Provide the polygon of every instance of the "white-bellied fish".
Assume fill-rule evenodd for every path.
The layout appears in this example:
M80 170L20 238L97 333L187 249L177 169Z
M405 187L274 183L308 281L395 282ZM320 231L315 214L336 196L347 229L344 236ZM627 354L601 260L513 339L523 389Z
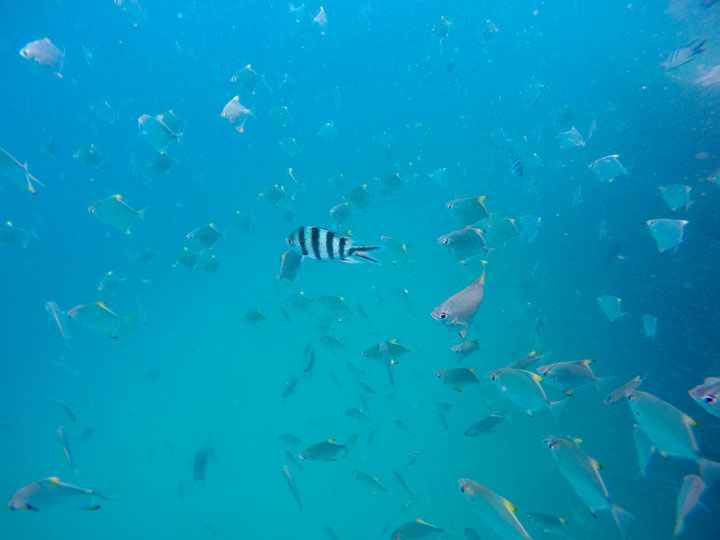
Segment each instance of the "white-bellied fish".
M117 333L120 327L124 326L131 329L134 327L134 319L132 315L128 315L120 317L112 311L102 302L95 302L93 303L83 304L73 307L67 312L67 316L81 325L87 328L104 334L113 339L117 339Z
M601 309L608 319L612 322L621 317L623 314L621 306L621 299L617 297L609 295L604 295L596 298Z
M194 241L204 249L210 249L218 239L222 237L222 232L216 227L214 222L198 227L194 229L185 236Z
M117 194L93 202L87 210L95 217L102 222L128 235L131 234L130 228L136 218L145 219L146 208L135 210L122 200L121 195Z
M471 228L466 228L440 236L437 241L447 247L455 258L460 261L479 255L486 256L488 251L483 236L484 230Z
M439 321L446 326L454 330L458 330L461 337L465 340L468 329L483 299L484 295L485 271L479 278L467 287L453 295L441 304L435 308L431 314L432 318Z
M561 517L544 513L531 511L526 511L525 515L527 519L535 523L542 531L546 535L554 534L568 538L569 538L566 532L568 525L568 521Z
M456 355L458 364L474 352L478 351L480 350L479 339L469 341L465 341L451 347L451 351Z
M181 120L176 116L172 110L167 111L153 116L146 114L140 116L137 121L142 137L159 153L164 154L179 140L182 134L183 124Z
M353 263L360 262L359 259L377 263L367 252L381 248L375 245L363 246L355 246L352 238L318 227L302 226L292 232L286 239L287 243L303 255L320 261L336 261Z
M99 499L107 499L101 493L62 482L56 477L48 477L27 485L15 492L7 504L11 510L23 509L30 511L37 511L47 508L75 509L92 511L100 509Z
M78 476L78 469L73 459L69 441L69 436L66 429L60 425L57 430L57 436L62 448L66 458L70 466L74 476Z
M90 143L78 149L73 155L73 159L82 164L96 170L105 158L105 154L98 149L93 143Z
M706 40L701 41L697 39L685 45L677 48L670 52L665 60L660 65L667 70L675 69L694 60L695 56L705 51Z
M634 390L626 394L627 401L635 419L653 445L656 451L665 456L670 456L695 462L699 465L701 474L708 484L714 483L720 476L720 464L706 459L700 456L700 449L696 440L693 428L698 425L696 421L672 405L651 394L637 390Z
M226 120L238 133L244 133L244 127L248 117L252 116L251 110L247 108L239 102L239 96L234 96L224 107L220 116Z
M101 280L97 288L98 292L107 293L105 294L114 295L120 287L126 282L126 278L121 278L111 270L106 273Z
M49 37L46 37L29 43L18 52L25 60L33 61L39 65L53 71L58 77L62 78L61 72L64 64L65 50L61 51L58 47L53 44Z
M28 231L16 226L11 221L7 221L0 225L0 243L18 247L22 249L27 249L32 238L37 239L37 235L34 230Z
M646 222L649 230L656 242L660 253L664 253L665 251L677 248L684 240L684 228L690 223L686 220L662 219L653 219Z
M704 506L701 500L706 488L705 482L697 475L691 474L684 476L682 484L677 496L676 507L676 521L673 533L673 539L684 532L686 519L696 508Z
M691 398L710 414L720 418L720 377L709 377L704 380L703 384L694 387L688 391Z
M480 382L474 374L475 368L452 368L435 371L434 374L446 384L456 391L461 392L463 388L472 384L479 384Z
M672 211L676 211L682 207L686 212L694 202L690 198L690 194L692 190L690 186L678 184L671 184L658 187L663 199Z
M551 402L547 397L540 383L544 379L535 373L520 369L502 368L487 373L491 380L497 385L504 396L521 408L526 411L529 416L533 417L535 412L547 408L558 421L561 417L567 400Z
M541 375L546 383L570 396L572 395L573 391L587 384L600 382L602 380L595 376L590 367L590 364L596 361L589 359L564 362L558 362L541 366L536 369L537 373Z
M487 195L473 197L456 199L445 203L446 208L461 227L468 227L490 216L484 204Z
M638 474L641 478L645 478L647 475L647 468L651 459L654 450L651 442L645 434L641 427L637 424L633 424L633 437L635 445L637 457L637 465L639 470Z
M377 495L379 492L388 493L387 489L381 484L378 478L358 469L351 471L351 475L358 481L368 487L372 491L373 495Z
M610 183L614 182L620 175L627 175L627 171L622 165L619 160L619 155L611 155L599 158L587 166L599 180Z
M303 507L297 487L293 479L289 469L287 465L283 465L282 470L284 478L298 506L300 511L302 511Z
M476 422L466 429L463 436L470 437L476 437L479 435L493 433L498 425L505 420L506 416L507 415L494 413L488 416L487 416Z
M458 480L462 492L466 495L481 518L488 527L504 540L510 540L520 538L527 540L532 540L528 533L515 515L516 509L509 501L482 485L466 477Z
M348 448L348 446L337 443L331 439L326 441L322 441L312 445L300 452L298 457L303 460L326 461L336 461L340 453L344 450Z
M44 185L39 181L29 172L27 163L21 163L5 150L0 147L0 174L17 185L24 190L32 194L38 193L35 187Z
M585 141L581 134L575 127L571 127L569 131L559 133L557 137L559 141L560 148L565 149L576 147L581 147L585 146Z
M587 507L595 518L599 512L611 513L622 538L626 538L630 527L635 520L633 516L618 506L611 500L600 473L602 468L598 462L587 454L572 440L553 437L548 437L542 440L547 446L559 468L578 496Z
M392 532L391 536L391 540L440 540L447 537L447 533L442 529L426 522L422 519L418 519L401 525Z
M657 331L657 317L651 314L644 314L642 317L642 324L643 330L645 337L653 341L654 342Z

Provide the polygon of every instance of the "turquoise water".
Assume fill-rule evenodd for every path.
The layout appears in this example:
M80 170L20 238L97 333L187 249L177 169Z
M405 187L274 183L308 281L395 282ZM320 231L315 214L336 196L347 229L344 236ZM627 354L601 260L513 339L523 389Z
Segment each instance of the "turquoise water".
M0 537L29 539L128 538L327 538L326 525L341 539L388 538L402 524L420 517L459 539L470 526L484 538L497 538L458 488L458 478L471 478L511 501L532 538L545 536L524 514L539 511L567 518L569 537L590 540L620 537L608 513L593 519L540 440L547 435L579 437L584 451L599 461L611 499L636 517L630 539L671 538L682 477L699 471L691 461L653 456L646 478L638 478L630 409L623 402L603 405L604 394L637 375L648 374L641 387L698 420L697 437L704 457L720 462L720 421L693 402L687 390L720 373L717 338L720 186L708 179L720 166L720 83L698 81L720 63L720 6L690 2L609 3L600 7L530 2L501 6L488 2L323 3L327 27L314 22L320 3L292 11L288 3L144 2L136 16L108 0L82 6L69 2L1 5L0 145L43 183L33 196L0 175L0 220L35 233L26 247L0 242L3 376L0 381L0 485L8 500L21 487L46 477L106 493L101 510L0 511ZM481 346L459 366L474 368L480 383L456 392L433 374L459 365L451 348L463 340L429 316L436 306L480 277L481 264L460 264L436 238L460 228L444 203L481 194L493 218L541 217L536 240L525 230L487 254L485 295L467 335ZM520 359L533 349L553 363L594 358L593 370L604 382L575 390L559 423L545 410L530 417L503 396L484 374ZM361 244L383 244L382 235L407 244L407 261L384 248L378 265L305 260L294 281L277 279L288 234L304 224L348 232ZM134 315L134 328L121 327L115 340L69 320L70 348L43 307L50 300L65 310L103 300L116 315ZM174 163L166 174L146 167L157 154L138 128L138 118L171 110L183 121L182 135L167 150ZM223 234L211 251L220 265L216 272L172 265L183 246L200 249L186 234L212 221ZM93 202L115 194L146 215L127 236L87 212ZM682 538L712 538L720 508L718 485L708 487ZM350 441L359 436L346 456L330 462L302 460L300 469L286 457L322 440ZM61 75L17 54L25 45L47 35L65 55ZM662 218L688 220L678 249L660 253L645 221ZM352 313L327 317L317 301L308 313L286 305L290 294L343 296ZM397 359L392 389L384 367L360 352L392 338L413 351ZM349 191L365 183L374 200L339 226L329 213ZM659 67L671 51L696 39L707 40L707 50L676 70ZM599 181L587 166L600 157L617 154L625 170L613 183ZM690 186L693 206L672 212L657 188L671 183ZM219 113L235 95L252 113L240 134ZM494 433L464 437L469 425L494 411L508 415ZM619 296L624 315L611 323L599 308L597 296ZM262 78L252 91L229 79L248 63ZM91 142L106 156L96 169L72 157ZM395 194L383 194L376 178L399 171L404 182ZM561 150L557 135L575 126L586 145ZM376 494L350 474L357 469L377 477L388 492ZM259 194L277 183L289 196L277 209ZM113 295L97 290L108 270L125 280ZM65 427L78 473L75 477L55 432ZM304 507L300 511L280 472L288 465ZM110 125L89 108L104 100L118 116ZM309 343L317 356L311 378L305 377L303 351ZM642 314L658 317L656 339L643 335ZM523 159L523 177L510 173L510 148ZM285 127L269 111L285 105L294 120ZM193 477L201 449L209 450L204 478ZM249 231L231 227L237 211L252 217ZM295 137L301 151L293 157L277 143ZM346 416L351 407L366 409L370 423ZM254 327L243 316L256 309L267 318ZM277 438L289 432L305 442L294 447ZM328 121L338 130L335 139L318 134ZM290 198L289 168L302 187ZM53 399L68 405L78 420L72 423ZM147 247L155 253L149 262L138 261L136 254ZM392 478L395 470L405 479L412 497ZM566 396L543 383L551 401ZM490 238L495 221L478 224ZM482 37L489 20L499 32ZM295 377L295 392L281 396ZM339 338L338 351L325 341Z

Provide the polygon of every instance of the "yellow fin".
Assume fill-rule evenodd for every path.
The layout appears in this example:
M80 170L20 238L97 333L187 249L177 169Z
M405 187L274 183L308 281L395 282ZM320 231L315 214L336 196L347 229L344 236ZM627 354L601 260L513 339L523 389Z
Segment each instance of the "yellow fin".
M504 505L509 511L514 512L516 511L516 509L512 503L505 499L502 499Z
M487 199L488 197L487 195L483 195L483 196L478 197L480 201L483 201Z
M532 378L536 381L539 382L540 382L543 380L541 376L535 373L531 373Z
M123 197L119 194L114 194L116 195L112 195L111 197L116 199L117 200L121 200L122 198Z
M699 427L699 423L690 417L686 415L684 415L684 419L686 423L695 427Z
M398 342L398 338L392 338L394 339L389 340L389 344L390 343L394 344Z

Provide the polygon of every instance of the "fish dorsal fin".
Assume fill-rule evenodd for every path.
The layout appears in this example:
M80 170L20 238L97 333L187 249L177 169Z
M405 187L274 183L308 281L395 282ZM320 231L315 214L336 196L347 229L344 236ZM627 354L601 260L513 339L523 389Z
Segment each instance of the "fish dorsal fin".
M326 442L333 444L335 444L335 440L333 439L328 439L328 441Z
M121 200L122 198L123 197L119 194L114 194L116 195L112 195L111 197L117 200Z
M395 365L398 364L398 361L393 358L390 363L391 365Z
M416 522L420 524L426 524L425 520L421 518L417 518L419 519L416 519Z
M102 308L106 308L106 306L104 302L100 301L96 303L98 304L97 305Z
M47 480L55 484L59 484L60 483L60 479L58 477L52 476L54 477L49 477Z
M506 499L502 498L502 502L506 509L511 512L516 512L516 507Z
M390 342L388 343L395 344L398 342L398 338L394 338L388 341Z
M586 365L596 362L595 361L594 359L584 359L586 360L582 360L582 363Z
M541 376L535 373L529 372L530 373L532 378L537 382L541 382L543 379Z
M488 197L487 195L483 195L478 197L478 200L482 202L483 201L485 201Z
M603 466L596 460L594 458L590 458L590 461L594 469L595 468L597 470L603 470Z
M570 439L578 445L579 445L583 443L583 440L579 438L572 438Z
M699 427L699 423L690 417L684 414L683 415L683 420L685 424L690 426Z

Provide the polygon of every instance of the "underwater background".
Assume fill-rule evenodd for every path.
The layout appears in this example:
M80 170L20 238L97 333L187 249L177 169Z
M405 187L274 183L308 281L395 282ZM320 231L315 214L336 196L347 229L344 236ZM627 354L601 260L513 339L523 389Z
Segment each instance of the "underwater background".
M646 376L641 387L698 420L697 437L704 458L720 462L720 420L695 404L687 391L719 373L720 269L720 76L701 79L720 64L720 5L700 0L592 3L519 1L508 4L472 1L324 2L305 2L77 2L63 1L0 4L0 146L42 182L34 196L0 175L0 219L28 231L27 242L0 242L2 373L0 380L0 490L8 499L21 487L51 475L71 484L112 494L95 513L73 509L0 512L0 537L9 539L328 538L328 526L339 539L389 538L401 524L421 518L460 539L471 526L484 538L496 538L459 489L457 479L470 477L511 501L531 537L544 535L523 513L529 510L565 517L571 539L618 538L618 531L607 513L594 519L540 442L547 435L579 437L584 451L599 461L611 499L636 517L629 539L672 538L682 477L698 470L693 462L654 455L645 478L639 477L630 409L623 403L603 404L605 393L638 375ZM591 359L601 383L585 385L568 397L546 385L549 399L569 401L559 423L545 410L531 417L504 397L485 375L534 351L553 362ZM380 265L304 260L295 280L278 278L287 236L299 226L317 226L352 235L359 244L386 245L389 236L407 248L376 251ZM459 228L444 203L482 195L490 217L517 219L517 233L484 255L487 264L462 264L436 239ZM485 296L467 335L480 349L460 362L450 348L464 340L429 316L436 306L477 279L485 269ZM134 322L114 339L67 320L67 343L43 306L52 300L63 310L102 300L117 315L133 314ZM182 122L167 173L149 165L157 153L139 131L137 118L171 110ZM145 214L126 235L91 216L88 206L113 194ZM705 491L703 505L688 517L682 538L712 538L720 512L720 483ZM17 52L47 35L64 54L61 77ZM661 254L646 221L664 218L688 221L681 244ZM385 368L360 352L394 338L412 351L398 359L391 388ZM209 222L223 233L189 268L176 258L185 246L200 251L186 235ZM329 438L351 447L336 461L290 460L306 447ZM339 315L316 305L305 311L287 303L299 290L311 298L341 296L351 312ZM479 382L458 392L433 375L435 370L472 366ZM660 67L670 52L695 40L707 40L706 51L676 70ZM690 186L692 205L672 211L657 188L671 183ZM618 155L624 172L609 182L598 179L588 165L608 155ZM234 95L251 111L240 134L220 114ZM507 416L494 433L465 437L467 427L494 411ZM603 294L621 298L623 315L611 322L597 304ZM66 428L78 470L75 476L56 434L59 426ZM574 127L585 137L582 145L561 149L558 136ZM350 474L358 469L378 478L387 491L376 493ZM249 88L230 79L247 64L261 77ZM105 156L96 167L75 155L90 143ZM114 295L97 289L108 271L123 279ZM363 212L348 194L364 184L372 199ZM328 211L346 200L353 214L339 224ZM282 466L288 465L302 502L301 511L283 477ZM643 334L642 314L658 317L654 340ZM520 216L540 217L536 238L520 225ZM379 178L398 172L402 185L388 192ZM104 101L115 114L107 122L89 107ZM523 159L524 175L511 173L510 150ZM308 344L316 356L312 375L306 374ZM251 218L249 227L233 226L239 212ZM351 407L364 410L367 421L345 414ZM278 437L290 433L302 441L294 445ZM257 311L266 318L257 324L247 318ZM55 401L73 410L75 423ZM393 478L399 472L411 494Z

